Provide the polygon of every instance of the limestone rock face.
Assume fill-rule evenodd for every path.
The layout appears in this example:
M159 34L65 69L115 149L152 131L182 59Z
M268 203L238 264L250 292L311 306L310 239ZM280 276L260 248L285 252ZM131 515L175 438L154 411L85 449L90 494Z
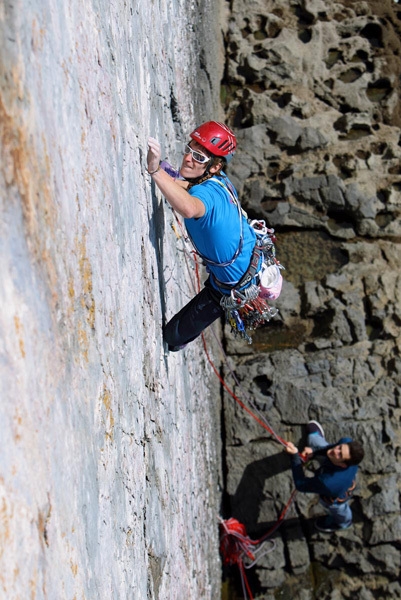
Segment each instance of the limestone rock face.
M234 339L227 328L226 343L237 382L232 384L238 397L250 399L278 434L303 446L306 421L317 418L323 425L330 443L347 434L363 442L366 451L353 504L355 527L336 536L317 534L312 519L322 511L314 495L298 494L294 511L278 534L274 562L262 563L254 569L254 591L262 598L397 598L400 577L399 546L400 495L399 458L401 442L400 413L401 271L401 106L400 102L401 44L401 7L395 2L258 1L244 2L232 1L226 33L227 65L222 90L228 121L238 132L239 148L228 173L239 189L243 205L251 218L262 218L277 231L277 257L286 268L282 295L275 303L281 315L254 335L253 347ZM257 538L276 520L293 487L288 458L270 435L227 396L225 402L228 512L246 524L250 534ZM388 552L386 568L382 557Z
M0 598L5 599L94 600L219 599L221 581L216 518L219 511L220 432L218 394L209 381L201 341L178 355L164 355L161 326L194 294L181 239L170 226L177 223L145 171L148 135L158 137L169 160L176 165L184 142L195 123L219 111L216 101L221 68L217 7L207 0L202 15L193 5L177 0L157 2L44 2L19 0L2 4L0 11L1 50L0 283L0 435Z

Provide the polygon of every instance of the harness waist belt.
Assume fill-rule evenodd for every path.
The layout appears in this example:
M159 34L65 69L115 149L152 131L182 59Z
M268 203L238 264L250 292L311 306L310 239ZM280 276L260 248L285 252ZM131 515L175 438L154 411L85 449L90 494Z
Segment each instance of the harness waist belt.
M349 489L345 492L345 497L343 498L333 498L329 497L321 496L321 499L328 505L336 503L342 503L348 501L352 496L353 491L355 490L356 485L356 481L355 479Z
M233 285L229 285L220 281L216 278L213 273L212 276L217 285L223 289L227 290L231 290L243 287L249 283L255 276L257 272L259 261L262 251L259 247L255 246L251 259L250 263L247 270L239 281Z

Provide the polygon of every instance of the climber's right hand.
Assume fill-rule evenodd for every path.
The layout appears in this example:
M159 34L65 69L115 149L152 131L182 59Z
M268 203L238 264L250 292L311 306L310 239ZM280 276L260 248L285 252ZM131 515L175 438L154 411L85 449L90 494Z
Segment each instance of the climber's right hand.
M285 447L285 451L290 454L292 454L294 455L298 453L298 448L291 442L287 442Z
M161 157L161 147L159 141L152 137L149 137L148 142L147 165L147 169L149 173L155 172L158 168L160 163Z

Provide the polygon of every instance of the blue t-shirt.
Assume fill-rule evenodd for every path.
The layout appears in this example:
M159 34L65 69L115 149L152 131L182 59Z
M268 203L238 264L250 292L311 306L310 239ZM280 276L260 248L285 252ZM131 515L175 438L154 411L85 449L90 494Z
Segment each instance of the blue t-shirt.
M208 265L208 270L219 280L228 285L233 285L238 282L248 269L256 241L256 234L226 189L227 185L223 182L228 181L228 185L234 190L232 184L224 177L214 177L200 184L196 185L189 190L189 194L200 199L205 206L205 214L199 218L185 219L186 228L197 250L208 259L217 263L224 263L230 261L234 256L239 246L241 230L240 219L242 220L243 247L241 251L233 263L224 267ZM212 286L225 294L230 293L218 287L212 276L211 278ZM226 188L215 180L217 179L226 186Z

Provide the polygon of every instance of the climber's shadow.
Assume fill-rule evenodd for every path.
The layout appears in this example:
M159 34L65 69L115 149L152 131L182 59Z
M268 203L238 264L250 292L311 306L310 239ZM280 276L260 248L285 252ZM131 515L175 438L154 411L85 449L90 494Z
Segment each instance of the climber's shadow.
M276 507L276 513L271 521L259 521L262 502L266 500L265 487L265 481L291 469L290 458L284 451L274 455L255 461L247 466L244 471L240 482L234 494L226 499L225 505L227 517L233 517L245 525L248 535L254 539L263 535L276 525L280 512L284 507L288 498L283 499L282 507ZM284 530L286 539L299 539L304 537L305 529L313 531L313 519L300 519L292 514L282 522L279 529L275 530L271 537L275 537L282 534Z
M245 525L248 535L253 539L259 539L272 529L272 533L267 537L274 538L281 535L286 541L312 537L318 534L315 525L316 516L325 514L324 509L319 506L317 494L313 516L307 518L303 515L294 515L294 509L291 509L279 527L275 528L282 510L290 498L283 498L282 505L274 502L275 513L270 521L260 520L261 506L266 499L265 486L265 481L291 469L290 457L286 453L282 452L253 462L247 465L237 488L234 494L225 498L223 512L224 518L233 517ZM358 502L354 502L354 523L363 520L357 509Z
M152 179L151 186L152 210L149 217L149 240L155 251L156 258L157 278L159 289L159 295L161 304L162 326L164 327L166 319L165 318L166 311L164 273L164 264L163 243L165 232L165 222L163 210L159 203L156 193L156 187L154 182Z
M290 463L289 456L282 452L256 461L247 465L235 493L229 499L229 506L230 516L236 518L250 530L255 530L257 526L261 503L265 500L265 496L264 489L266 480L286 471L290 468Z

